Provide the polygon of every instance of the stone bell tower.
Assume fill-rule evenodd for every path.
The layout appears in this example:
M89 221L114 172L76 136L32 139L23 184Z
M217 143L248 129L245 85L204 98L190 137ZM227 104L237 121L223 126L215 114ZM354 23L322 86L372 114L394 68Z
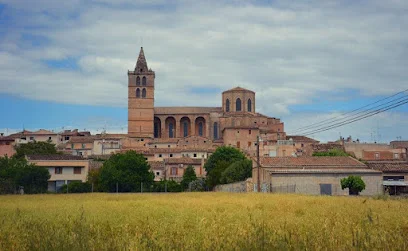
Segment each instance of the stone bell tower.
M143 47L141 47L138 59L134 71L128 71L128 134L130 137L143 138L154 138L154 90L155 72L148 68L143 49Z

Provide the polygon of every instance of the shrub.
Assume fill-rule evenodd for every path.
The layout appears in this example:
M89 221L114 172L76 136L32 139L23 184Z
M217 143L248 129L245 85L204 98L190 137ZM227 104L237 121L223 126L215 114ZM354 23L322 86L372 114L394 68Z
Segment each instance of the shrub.
M362 180L360 176L349 176L349 177L341 179L341 187L344 191L345 188L349 188L349 194L352 195L357 195L362 191L365 189L365 184L363 180Z
M63 193L66 193L68 188L68 193L86 193L91 192L92 188L92 184L91 184L87 182L84 183L80 181L73 181L68 184L68 186L67 185L63 185L61 189L62 194Z

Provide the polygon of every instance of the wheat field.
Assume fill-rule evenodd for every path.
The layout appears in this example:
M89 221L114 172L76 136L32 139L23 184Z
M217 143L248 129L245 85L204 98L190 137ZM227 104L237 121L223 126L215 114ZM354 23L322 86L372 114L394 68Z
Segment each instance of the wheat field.
M196 250L358 250L408 250L408 200L388 200L360 197L335 197L267 194L195 193L182 193L178 194L108 194L0 196L0 250Z

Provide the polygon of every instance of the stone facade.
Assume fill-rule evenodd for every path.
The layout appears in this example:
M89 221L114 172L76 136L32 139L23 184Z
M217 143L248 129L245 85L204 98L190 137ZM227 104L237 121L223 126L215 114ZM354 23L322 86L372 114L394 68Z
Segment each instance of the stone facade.
M285 152L289 156L295 153L295 146L286 146L284 151L277 149L278 140L286 140L286 134L284 130L284 123L280 119L266 116L256 112L256 97L255 92L239 87L222 92L221 107L154 107L155 72L147 68L147 61L142 47L134 71L128 71L128 136L131 138L124 143L124 149L147 150L151 148L192 148L191 143L178 141L192 137L200 137L202 142L196 145L201 146L210 141L217 145L225 145L237 147L249 156L254 156L256 151L256 141L258 136L262 138L262 155L270 154L279 155ZM205 152L201 155L207 156Z
M260 168L258 169L255 161L253 161L254 167L252 176L254 184L254 190L257 191L258 175L259 171L259 182L261 185L261 191L266 192L287 192L318 195L318 194L337 195L348 195L348 189L342 190L340 186L340 180L351 175L360 176L366 184L366 188L360 195L375 195L383 193L382 172L378 170L373 170L363 163L351 157L286 157L278 158L262 157L260 160Z

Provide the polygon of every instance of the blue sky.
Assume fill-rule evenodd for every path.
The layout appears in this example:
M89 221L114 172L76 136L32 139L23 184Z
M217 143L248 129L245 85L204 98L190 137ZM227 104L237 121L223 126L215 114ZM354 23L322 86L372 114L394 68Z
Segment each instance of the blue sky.
M408 3L404 1L268 1L181 1L93 0L89 1L77 0L65 1L37 0L34 6L30 0L0 0L0 111L3 116L0 122L0 131L14 132L24 127L31 130L42 128L54 130L78 128L97 132L105 128L110 132L127 132L127 70L134 68L140 47L144 47L149 67L156 71L155 106L220 106L222 91L238 86L255 90L257 111L283 120L287 132L293 132L297 128L344 113L407 88L408 34L405 28L408 24ZM408 104L394 110L380 114L344 127L311 136L323 141L336 139L339 135L350 136L364 140L390 141L399 136L407 139Z

